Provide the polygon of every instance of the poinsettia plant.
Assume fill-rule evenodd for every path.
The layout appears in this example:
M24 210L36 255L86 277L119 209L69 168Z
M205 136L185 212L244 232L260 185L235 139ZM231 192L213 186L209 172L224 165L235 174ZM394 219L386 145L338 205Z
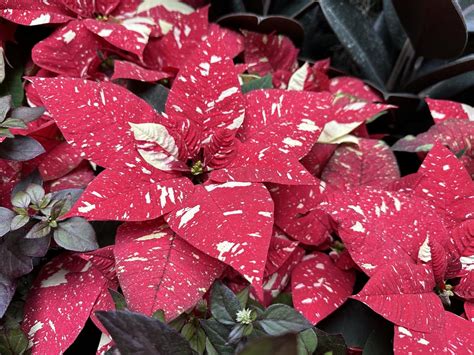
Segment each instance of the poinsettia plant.
M295 354L397 353L468 353L474 346L474 207L473 156L474 133L472 100L463 96L459 102L421 97L425 110L401 130L405 101L392 99L356 77L342 75L335 69L337 58L301 61L312 41L328 51L319 27L316 36L302 41L301 30L308 30L307 16L324 17L351 54L365 48L358 38L348 34L352 28L343 5L332 1L312 2L234 2L230 7L205 1L152 0L138 1L0 1L1 59L5 58L5 71L0 67L0 92L11 95L0 98L0 352L6 354L119 353L220 354L262 354L280 352ZM416 30L400 15L408 36L418 55L433 49L416 41ZM236 32L209 22L208 15L235 11L240 5L248 14L228 15L218 21ZM365 55L357 59L367 77L379 75ZM380 18L393 14L388 1ZM261 12L266 17L256 21L249 11ZM291 12L293 20L272 15ZM392 89L407 77L395 77ZM399 14L407 9L394 2ZM406 47L399 59L410 53ZM20 48L25 56L15 57Z

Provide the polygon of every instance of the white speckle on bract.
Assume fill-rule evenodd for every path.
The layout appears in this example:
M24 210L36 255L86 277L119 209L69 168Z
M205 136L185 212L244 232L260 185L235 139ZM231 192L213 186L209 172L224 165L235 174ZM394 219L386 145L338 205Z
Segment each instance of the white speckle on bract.
M225 261L225 256L224 258L223 254L228 252L234 247L235 243L230 242L226 241L224 241L217 244L217 250L219 253L218 257L217 258L222 261Z
M242 124L244 120L245 114L246 113L242 113L242 114L238 116L238 117L234 119L232 123L226 127L227 129L234 130L239 128Z
M284 138L283 143L291 147L303 146L303 143L297 140L293 139L289 137L285 137L287 138Z
M407 329L403 327L399 326L398 329L401 334L412 337L412 333Z
M56 333L56 329L54 323L50 320L48 320L48 323L50 327L53 331L55 333Z
M445 165L442 167L444 172L445 171L446 171L450 169L450 166L449 165Z
M258 214L263 216L266 217L270 218L272 217L272 213L271 212L263 211L259 211Z
M74 31L70 30L69 31L63 34L62 37L64 42L68 44L69 43L76 37L76 33Z
M132 18L126 19L121 22L121 25L125 27L128 30L137 33L140 37L137 38L137 42L144 44L147 44L149 36L151 32L151 26L156 25L154 21L150 18L144 17L134 17Z
M124 261L128 262L141 261L146 261L149 259L142 257L131 257L124 260Z
M95 209L96 207L96 205L94 204L90 204L89 202L85 201L83 201L84 206L78 208L78 211L81 213L86 213L91 211Z
M361 207L359 206L352 205L348 205L348 208L352 209L352 210L361 215L365 217L365 215Z
M442 119L446 117L446 115L445 114L434 111L431 111L431 114L434 119Z
M212 54L210 61L211 65L212 64L216 63L222 60L222 57L217 56L213 55Z
M43 288L58 286L62 284L66 284L68 280L64 277L69 273L69 270L65 269L61 269L55 273L51 275L46 279L41 281L40 287Z
M244 187L251 186L251 183L249 182L225 182L227 183L219 184L213 184L205 186L205 189L209 192L210 192L218 188L225 188Z
M225 216L232 215L243 214L243 211L241 210L235 210L231 211L223 212L224 217Z
M37 18L31 21L30 26L45 24L49 23L51 19L51 16L48 14L42 14Z
M301 122L298 126L298 129L302 131L313 132L315 132L320 129L319 128L314 121L307 119L302 119L302 124Z
M184 226L190 221L193 219L196 214L197 213L198 213L200 209L200 205L197 205L191 208L185 208L185 212L184 213L181 217L178 228L182 228Z
M199 66L202 70L200 70L201 75L204 76L208 76L210 72L210 64L208 63L200 63Z
M361 109L366 106L367 103L365 102L355 102L357 103L352 103L348 105L347 104L344 108L345 111L357 111Z
M363 226L360 222L356 222L350 229L356 232L363 232L361 233L365 232L365 228Z
M231 96L239 91L240 90L236 87L232 87L227 89L222 92L221 93L216 101L216 102L220 102L222 101L226 98Z
M474 107L472 107L466 104L461 104L462 108L467 115L469 120L470 121L474 121Z
M80 272L87 272L92 266L92 262L88 261L81 270Z
M430 342L423 338L420 338L417 342L420 344L424 345L428 345Z
M274 285L276 280L278 277L278 273L275 273L267 280L268 281L264 283L263 288L264 290L268 291L272 289Z
M372 270L376 268L377 267L373 265L368 263L364 263L366 264L362 264L361 267L367 270Z
M420 246L418 254L418 259L419 259L424 262L428 262L431 261L432 258L431 251L429 244L429 237L426 237L426 238L423 244Z
M150 194L148 191L145 196L145 202L148 204L152 203L151 202Z
M155 233L143 236L136 239L136 241L145 241L149 240L160 239L166 236L168 234L164 232L157 232L159 233Z
M92 191L91 194L97 197L102 198L103 198L103 194L102 196L99 192L95 191Z
M102 37L106 37L110 36L110 34L114 31L110 29L102 29L102 30L98 32L98 36Z
M322 263L317 263L316 266L317 269L323 270L325 269L325 265Z
M303 304L308 304L312 303L312 299L311 298L308 298L304 299L300 302Z

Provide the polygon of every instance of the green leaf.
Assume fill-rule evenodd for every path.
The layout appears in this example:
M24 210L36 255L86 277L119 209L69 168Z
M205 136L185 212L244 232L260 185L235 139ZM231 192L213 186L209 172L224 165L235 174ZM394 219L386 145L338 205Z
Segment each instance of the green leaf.
M339 334L333 335L327 333L319 329L314 328L316 333L318 341L318 345L315 354L318 355L326 354L337 355L347 355L347 347L344 340L343 336Z
M236 296L238 299L240 303L240 306L242 309L246 307L249 298L250 288L251 287L246 287L237 294Z
M18 215L14 217L11 222L11 230L16 230L21 228L26 225L29 221L30 220L29 216L22 215Z
M153 318L158 320L164 323L165 321L165 314L163 310L156 310L152 315Z
M0 354L5 355L20 355L25 354L28 347L28 340L26 336L20 328L15 328L11 329L5 328L0 330Z
M242 93L247 93L253 90L262 89L269 89L273 88L272 80L272 76L269 74L265 76L260 78L251 80L243 84L241 88Z
M15 136L11 133L9 129L0 127L0 135L1 137L14 138Z
M35 184L29 184L25 191L30 197L33 204L37 205L37 206L41 204L41 202L45 195L45 191L42 187L42 186Z
M178 331L180 331L184 325L188 320L188 315L185 313L183 313L168 323L169 326ZM165 318L163 311L163 323ZM154 313L160 312L160 310L159 310Z
M122 310L127 309L127 304L124 296L120 293L110 288L108 290L114 302L115 308L117 310Z
M8 138L3 141L0 145L0 158L9 160L18 161L25 161L30 160L40 155L45 152L44 148L37 141L32 138L23 136L17 136L14 138Z
M60 199L62 200L57 200L53 202L54 203L50 205L45 208L42 209L42 212L46 215L50 215L51 219L56 220L61 216L65 214L69 211L72 206L71 202L66 199Z
M217 281L213 286L211 292L211 312L214 317L218 321L223 324L231 325L235 324L235 321L237 312L241 310L241 308L239 300L230 289L221 282Z
M210 341L209 338L206 338L206 349L207 355L219 355L219 354L215 348Z
M289 332L299 332L312 327L312 325L297 311L293 308L282 304L273 304L265 310L265 311L259 318L257 322L260 327L269 335L276 336Z
M0 237L1 237L9 232L11 228L11 223L16 214L8 208L0 207Z
M298 355L311 355L316 349L317 348L318 340L317 336L315 332L312 328L305 330L298 334Z
M37 119L42 116L42 115L45 111L45 107L20 107L13 109L10 115L12 119L13 118L18 119L25 123L28 123L33 121Z
M74 217L59 223L57 228L54 232L54 241L60 246L68 250L82 252L94 250L99 247L96 238L95 232L91 224L81 217Z
M201 320L201 324L207 336L209 341L217 351L219 354L226 355L234 355L234 347L227 342L231 329L230 327L222 324L215 320L211 318L206 320Z
M36 224L35 224L26 235L25 238L30 239L34 239L46 237L51 231L51 228L47 222L40 222Z
M121 354L169 354L192 355L193 352L188 343L178 332L164 323L150 317L145 316L141 314L128 311L114 311L110 312L98 311L95 314L110 334L115 342Z
M186 323L181 330L181 334L185 339L189 341L194 335L197 329L195 325L192 323Z
M24 62L21 57L21 54L17 47L9 46L12 51L8 51L8 57L13 66L14 67L6 66L5 80L0 84L0 96L8 94L12 95L13 105L16 106L21 106L24 98L24 92L22 78L24 71Z
M189 341L191 348L199 354L201 355L204 353L206 346L206 335L204 331L200 327L198 328L197 328L193 336Z
M286 334L276 337L263 337L253 341L246 346L243 350L238 353L240 355L297 355L297 335L290 333L291 334Z
M27 127L27 126L22 120L13 118L8 118L10 119L7 119L1 123L1 126L7 128L16 128L23 129Z
M28 208L31 202L31 198L26 192L22 191L19 192L14 195L14 196L11 201L13 206L15 207L22 208Z
M272 304L283 304L293 307L292 294L288 292L281 292L272 302Z
M10 110L12 106L12 100L11 95L8 95L0 97L0 122L1 122L6 118L7 114Z
M228 339L228 343L232 344L236 344L241 340L244 335L245 329L246 326L243 324L236 324L232 329L229 334Z
M382 87L390 74L392 61L382 41L375 31L367 18L363 16L359 10L347 0L320 0L320 5L327 20L336 35L357 64L366 77Z

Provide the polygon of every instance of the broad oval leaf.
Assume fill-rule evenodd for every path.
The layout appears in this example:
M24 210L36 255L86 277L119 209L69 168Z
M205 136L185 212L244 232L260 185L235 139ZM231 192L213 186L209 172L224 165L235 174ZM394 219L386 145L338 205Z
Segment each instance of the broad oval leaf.
M183 312L192 307L199 301L215 280L223 271L224 265L216 260L204 254L182 240L160 220L139 223L125 223L118 229L114 251L119 281L130 309L146 314L151 315L159 309L164 310L167 320L173 319Z
M19 137L5 139L0 145L0 158L9 160L20 161L25 161L30 160L40 155L45 152L45 151L41 144L34 139L29 137L23 136L17 136Z
M13 218L14 218L16 214L12 211L4 207L0 207L0 237L1 237L10 231L11 227L11 222Z
M283 304L273 304L265 310L256 322L268 335L277 336L290 332L299 332L312 327L311 323L301 315L298 311L291 307Z
M367 78L382 86L389 75L390 70L391 60L387 52L383 43L367 20L354 5L347 1L337 0L321 0L320 5L326 18L341 42L346 48Z
M78 217L74 217L64 221L59 222L57 229L54 230L54 239L57 244L67 250L82 252L94 250L98 248L99 246L96 239L96 235L93 227L85 219Z
M114 311L110 312L97 312L96 315L111 335L119 351L123 354L175 354L192 355L193 352L188 343L176 330L156 319L141 314L128 311Z
M214 318L220 323L230 325L234 325L236 322L236 315L242 308L239 300L233 292L226 286L222 282L218 281L214 285L211 291L211 312Z
M461 9L455 0L419 0L415 2L409 2L402 0L392 0L401 22L417 54L424 57L446 59L455 57L461 54L466 46L467 38L467 31Z
M293 270L292 277L292 289L293 301L295 308L303 314L312 324L316 324L343 304L352 293L355 280L355 273L352 271L344 271L338 268L328 255L318 252L309 255Z

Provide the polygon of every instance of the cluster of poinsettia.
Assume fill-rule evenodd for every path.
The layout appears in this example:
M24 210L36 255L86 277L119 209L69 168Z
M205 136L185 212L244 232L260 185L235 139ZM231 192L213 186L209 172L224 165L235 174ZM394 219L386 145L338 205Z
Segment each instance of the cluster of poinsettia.
M196 11L178 1L103 1L83 2L51 0L47 3L33 1L25 8L25 2L2 1L1 17L25 25L61 23L51 36L34 46L32 59L41 69L26 90L30 103L46 107L48 114L30 126L27 133L55 141L36 165L45 180L71 187L87 187L78 201L63 218L124 221L117 231L114 244L85 254L61 253L42 268L27 299L23 327L29 338L34 353L62 353L73 343L89 317L104 333L101 351L110 347L110 339L93 312L116 308L108 289L122 290L129 309L150 315L162 308L168 321L196 305L218 278L237 290L251 283L253 296L267 305L283 290L292 291L294 307L315 325L353 296L395 324L394 348L396 352L454 352L473 347L474 291L472 261L474 253L473 113L470 107L452 102L427 100L436 124L425 134L400 140L393 148L427 155L418 173L401 178L393 151L382 141L369 136L365 125L392 107L381 103L381 99L357 78L328 78L328 61L298 67L297 51L289 40L281 36L246 32L241 35L207 23L207 7ZM125 87L128 79L153 82L166 78L173 80L164 111L160 113ZM444 310L443 305L452 296L464 299L465 319ZM370 278L360 293L353 295L356 274L362 272ZM275 89L250 89L271 86L262 77L271 73ZM243 50L243 64L234 65L232 59ZM57 144L57 126L66 141ZM104 168L96 177L92 166ZM4 191L9 197L13 182Z

